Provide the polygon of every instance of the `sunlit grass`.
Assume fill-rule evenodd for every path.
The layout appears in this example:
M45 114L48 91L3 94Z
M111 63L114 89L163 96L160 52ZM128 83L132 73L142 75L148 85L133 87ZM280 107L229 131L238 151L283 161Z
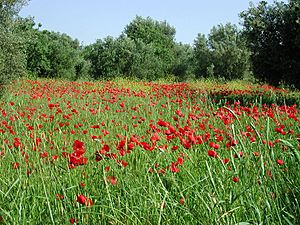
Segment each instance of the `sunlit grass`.
M195 83L166 83L136 82L124 79L105 82L74 82L50 80L26 80L18 81L8 88L0 103L0 131L1 139L0 162L0 224L109 224L237 224L243 222L250 224L297 224L300 215L299 206L300 181L299 176L299 112L297 106L265 105L253 102L253 105L244 105L240 102L226 103L225 99L215 102L208 94L212 91L250 90L252 95L259 89L268 93L270 88L236 82L219 84L214 81L203 81ZM75 165L70 156L73 152L85 150L79 158L88 160ZM75 139L83 142L83 147L74 148ZM86 200L82 204L78 199L79 194L85 196Z

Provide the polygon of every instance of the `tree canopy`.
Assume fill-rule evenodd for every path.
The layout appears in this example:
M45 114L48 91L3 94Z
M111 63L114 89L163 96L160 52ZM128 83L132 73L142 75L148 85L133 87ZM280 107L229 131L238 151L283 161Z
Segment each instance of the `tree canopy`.
M249 59L250 53L246 47L242 37L236 26L229 23L228 24L215 26L212 28L207 39L204 34L199 34L194 43L194 57L196 69L195 72L198 77L204 76L205 77L209 76L222 77L229 79L243 78L243 77L249 70Z
M260 79L269 82L274 85L278 85L280 82L284 82L295 85L298 88L300 88L300 2L295 0L286 3L282 2L276 2L272 5L267 4L265 1L261 1L257 6L251 5L249 9L241 13L244 28L243 32L252 53L251 59L252 61L254 75Z
M18 31L20 30L16 29L15 19L18 13L22 6L29 2L25 0L2 0L0 3L0 85L8 82L12 79L25 74L26 56L23 50L25 39Z
M174 56L175 36L176 32L175 28L171 26L165 21L156 21L149 17L145 18L137 16L125 27L124 34L127 37L135 41L141 40L146 45L150 44L154 48L155 54L162 62L164 64L165 72L166 73L170 72L170 67L174 61Z
M110 79L118 76L131 77L148 80L153 80L170 76L180 81L190 78L213 77L229 79L239 79L253 73L256 78L277 85L283 82L300 88L300 2L296 0L291 0L287 3L281 2L276 2L271 5L262 0L258 5L251 4L248 9L241 13L243 29L239 30L237 26L229 23L214 26L208 35L199 33L195 39L193 46L176 42L175 37L176 29L165 21L158 21L149 17L145 18L137 16L126 26L120 36L114 38L109 36L87 46L82 46L77 39L73 39L68 35L52 31L42 30L40 24L36 25L35 21L31 18L21 18L17 15L23 5L27 4L29 0L1 0L0 5L0 84L21 76L60 78L75 79L86 77L97 79Z

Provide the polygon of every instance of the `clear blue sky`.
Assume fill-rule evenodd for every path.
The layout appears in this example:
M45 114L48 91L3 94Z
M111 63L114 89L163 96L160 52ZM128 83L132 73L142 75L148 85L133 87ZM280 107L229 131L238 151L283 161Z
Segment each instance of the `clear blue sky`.
M132 21L136 15L144 17L150 16L153 19L161 21L166 20L168 23L176 28L176 41L186 43L192 44L198 33L208 34L212 26L222 23L230 22L236 24L240 21L238 15L241 11L248 9L249 4L249 0L102 0L31 0L28 5L23 8L20 14L22 17L33 16L36 22L42 24L43 29L69 34L72 38L77 38L86 45L92 43L109 35L114 37L118 37L124 29L126 25ZM251 1L256 4L258 0ZM266 1L272 4L272 0Z

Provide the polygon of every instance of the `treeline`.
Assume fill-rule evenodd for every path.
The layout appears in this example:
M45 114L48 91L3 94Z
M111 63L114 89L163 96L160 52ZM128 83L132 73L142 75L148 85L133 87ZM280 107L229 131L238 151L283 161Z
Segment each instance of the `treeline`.
M9 79L22 76L56 78L64 78L73 80L82 79L111 79L119 76L149 80L155 80L160 78L171 77L179 81L209 77L222 78L230 80L253 76L258 79L278 86L281 82L300 88L300 20L299 1L290 1L286 3L275 3L270 5L262 1L256 6L252 5L240 15L243 22L243 29L239 30L236 25L230 24L220 25L213 27L208 35L198 34L194 41L193 45L178 43L175 39L176 29L164 21L157 21L150 18L135 17L124 29L119 37L114 38L109 36L103 39L99 39L93 44L86 46L82 46L79 41L65 34L44 30L31 18L18 18L19 9L28 2L24 0L2 0L0 4L0 82L4 83Z

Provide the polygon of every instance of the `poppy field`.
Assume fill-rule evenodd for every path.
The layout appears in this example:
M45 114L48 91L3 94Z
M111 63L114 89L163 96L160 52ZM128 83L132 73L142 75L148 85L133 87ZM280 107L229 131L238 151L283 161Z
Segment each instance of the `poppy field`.
M185 83L119 82L108 81L102 82L77 82L46 80L21 80L8 87L0 102L0 224L245 224L297 224L300 220L300 207L299 203L300 191L299 163L300 159L300 115L296 100L287 91L267 86L242 85L238 87Z

